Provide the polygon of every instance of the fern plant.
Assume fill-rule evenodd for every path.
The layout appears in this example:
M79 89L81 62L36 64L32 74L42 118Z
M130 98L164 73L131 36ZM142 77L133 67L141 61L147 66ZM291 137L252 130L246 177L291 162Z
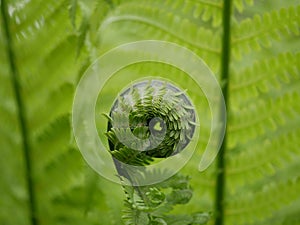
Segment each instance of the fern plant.
M182 72L173 67L152 63L130 66L119 72L116 89L120 89L132 74L148 75L169 74L169 79L187 85L194 104L203 109L200 116L202 130L198 150L182 172L188 174L193 191L193 197L187 206L172 210L172 214L185 214L201 210L210 211L214 214L208 224L261 224L300 225L299 140L300 101L299 40L300 4L298 0L285 1L219 0L204 1L200 0L134 0L88 1L74 0L44 1L36 0L22 1L1 0L0 35L0 91L1 145L0 208L0 224L121 224L120 214L123 195L121 188L95 175L84 163L78 151L71 133L70 116L73 94L79 79L89 64L98 56L120 44L138 40L153 39L174 42L190 49L202 58L216 75L222 85L227 104L228 122L225 141L217 160L210 168L200 173L197 169L199 161L209 137L210 119L205 96L192 88L192 80L187 80ZM160 200L161 191L148 186L150 195ZM114 97L108 87L103 91L108 96ZM132 192L126 190L129 200ZM132 208L128 213L135 213ZM173 222L170 216L169 225Z
M68 7L69 3L65 1L1 1L0 34L0 58L1 108L0 112L1 124L0 146L2 155L1 160L0 192L2 196L0 200L0 224L89 224L98 223L101 219L105 224L114 221L119 224L118 216L119 212L114 210L116 206L108 200L104 191L100 187L104 184L95 173L86 167L72 137L70 118L72 100L77 80L89 61L88 57L84 55L85 49L81 50L82 55L77 57L77 47L80 41L80 35L78 31L73 29L69 17ZM96 212L105 211L115 212L114 216L104 218ZM111 189L111 184L107 183L107 190ZM114 193L118 194L118 188Z
M106 134L111 152L119 176L121 180L128 179L131 185L127 186L124 183L123 187L126 195L124 214L122 218L126 224L182 224L206 224L209 218L209 213L196 213L189 215L168 215L175 205L188 203L192 195L192 191L188 183L188 178L178 175L173 176L166 181L150 185L141 185L136 179L136 175L129 172L128 168L124 168L120 162L135 166L147 166L156 158L165 158L180 153L188 144L192 138L195 130L195 110L188 98L183 92L169 83L163 82L159 80L147 80L133 85L119 95L113 105L109 115L105 115L108 119L108 130ZM158 171L151 176L159 176ZM171 191L166 192L161 189L171 189ZM145 175L144 179L148 179L149 174Z

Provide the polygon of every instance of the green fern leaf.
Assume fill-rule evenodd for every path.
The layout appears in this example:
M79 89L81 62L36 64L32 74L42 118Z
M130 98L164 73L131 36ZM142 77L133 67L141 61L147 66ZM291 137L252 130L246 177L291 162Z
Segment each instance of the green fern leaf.
M211 0L100 0L94 1L58 0L43 1L37 0L22 1L2 0L0 4L2 11L8 9L8 15L0 15L0 144L1 148L0 173L0 224L14 225L69 224L121 224L122 188L103 179L87 168L74 143L70 121L71 105L77 82L90 63L98 56L123 43L147 39L170 41L190 49L204 60L224 86L228 85L228 125L223 168L216 163L201 174L196 168L209 138L211 116L205 96L196 86L194 81L188 78L184 72L171 66L153 62L131 65L119 71L109 81L116 90L122 90L126 82L145 76L159 77L163 73L167 78L188 87L188 93L200 113L201 133L196 153L182 171L192 177L177 176L155 186L141 187L148 197L142 198L133 187L124 187L128 196L125 202L124 217L125 224L166 224L267 225L300 225L299 176L300 162L299 141L300 129L299 48L300 8L298 0L289 1L269 0L265 1L241 0L232 0L232 14L224 14L224 9L229 1ZM230 52L232 56L226 66L230 67L228 80L222 80L222 46L223 36L228 30L223 31L224 19L231 18ZM19 110L11 77L14 73L9 66L12 60L9 56L7 46L11 48L19 75L19 90L24 110L21 114L27 124L27 132L21 131ZM153 161L144 155L133 151L134 155L129 164L144 165ZM111 86L102 89L106 99L101 107L110 108L114 97ZM117 158L128 160L128 149L120 149L119 142L112 153ZM224 212L217 212L216 190L221 186L224 190L224 196L220 199ZM142 137L146 134L145 126L134 130L135 135ZM28 142L30 158L24 157L24 138ZM108 131L107 136L110 141L116 143L116 135ZM4 21L8 21L11 38L7 38ZM106 122L97 124L103 134L106 130ZM216 178L222 173L227 182L219 182ZM26 176L26 164L31 166L30 176ZM28 190L28 181L32 178L32 194ZM164 171L158 171L150 176L158 176ZM30 208L30 200L33 194L35 200ZM212 211L211 215L198 211ZM175 137L175 132L170 132L170 136Z
M0 224L100 224L100 217L97 211L103 209L112 214L118 215L119 211L110 210L118 205L105 200L100 183L104 184L97 176L93 176L90 181L86 182L88 173L82 158L77 149L74 149L71 133L70 114L73 95L78 74L84 65L83 60L89 56L83 54L76 62L76 46L78 39L73 30L68 13L68 5L66 1L53 1L43 2L36 0L30 1L1 1L2 12L9 8L9 15L1 13L0 22L0 59L1 100L0 104L1 130L0 142L2 155L1 166L0 192L6 194L0 201ZM19 78L21 101L25 109L21 115L27 123L26 138L20 129L18 115L19 111L10 77L14 75L9 66L12 59L7 56L8 40L15 57L15 66L20 74ZM29 157L24 159L22 139L28 140ZM11 35L11 40L6 36L3 24L6 19ZM116 225L120 223L117 217L107 216L106 223L113 221ZM85 199L91 199L96 204L91 206ZM104 202L94 201L94 197L103 198ZM28 191L28 184L30 177L32 192ZM93 194L93 198L86 197L88 191ZM30 172L26 165L30 165ZM72 17L76 16L74 11ZM112 186L106 183L107 187Z

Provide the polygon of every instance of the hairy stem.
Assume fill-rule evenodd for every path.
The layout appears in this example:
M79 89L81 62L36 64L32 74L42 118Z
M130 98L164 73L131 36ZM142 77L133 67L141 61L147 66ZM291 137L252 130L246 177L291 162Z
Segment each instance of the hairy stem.
M25 170L27 181L27 186L29 198L29 211L31 223L33 225L38 225L38 223L35 214L36 210L35 201L35 197L33 183L31 163L30 154L30 147L29 142L28 131L25 116L25 109L22 98L20 89L19 74L16 63L13 48L13 43L10 30L9 21L8 6L5 0L2 0L1 8L1 12L3 20L4 35L5 35L8 59L11 72L11 78L15 95L16 102L17 106L17 114L19 122L22 138L23 151L24 155L25 163Z
M228 111L229 96L228 93L229 76L230 54L230 35L231 4L231 0L224 0L223 13L223 33L222 44L221 67L221 81L223 85L222 89L225 101L227 108L227 113ZM216 195L215 204L216 218L215 225L224 225L224 201L226 181L225 176L226 169L225 154L227 145L227 131L226 131L222 145L217 160L217 171L218 173L216 183Z

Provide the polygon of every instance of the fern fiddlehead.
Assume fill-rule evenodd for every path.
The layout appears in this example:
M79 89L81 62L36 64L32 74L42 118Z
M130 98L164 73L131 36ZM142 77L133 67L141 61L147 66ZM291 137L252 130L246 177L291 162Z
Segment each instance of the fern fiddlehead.
M107 133L110 143L111 150L115 151L126 150L130 149L141 154L145 157L165 158L180 152L191 140L195 130L195 111L193 106L186 94L170 83L165 83L158 80L143 81L134 85L120 94L113 106L110 113L109 129ZM135 162L140 165L148 164L147 162L141 163ZM131 164L127 159L123 162Z
M195 131L196 121L196 112L187 94L169 82L158 80L145 80L134 84L130 87L121 92L114 102L108 117L108 130L106 134L109 142L109 147L115 163L118 173L122 179L127 179L131 182L134 178L127 173L126 168L123 168L121 162L132 165L141 166L149 165L156 158L166 158L179 153L187 146L192 138ZM171 224L179 220L181 224L205 224L209 217L209 214L197 213L190 215L176 215L170 216L166 215L175 205L188 203L192 196L192 190L188 183L190 178L177 174L169 179L154 185L138 186L123 186L126 197L123 219L126 224ZM173 190L166 195L163 191L168 188Z
M74 133L79 149L88 163L101 175L123 186L127 197L125 203L127 211L124 216L125 224L205 224L209 215L200 213L189 215L168 215L174 205L187 203L191 197L191 189L188 183L188 179L181 179L177 173L190 159L198 143L199 133L199 126L195 125L195 121L200 125L200 121L195 112L201 111L206 112L199 104L193 106L184 92L169 81L170 77L158 72L156 66L166 66L174 71L181 85L187 87L193 101L198 98L199 91L205 95L208 105L204 104L204 108L209 110L211 114L209 129L209 137L199 164L199 170L203 171L210 165L216 156L224 134L224 123L225 107L221 90L215 77L202 59L189 50L173 43L147 40L120 45L101 56L89 67L79 83L74 99L72 120ZM124 83L138 81L142 77L149 80L135 83L123 91ZM107 112L108 121L98 116L100 112ZM152 68L143 70L143 66ZM111 106L108 102L115 102ZM105 137L103 130L107 130Z

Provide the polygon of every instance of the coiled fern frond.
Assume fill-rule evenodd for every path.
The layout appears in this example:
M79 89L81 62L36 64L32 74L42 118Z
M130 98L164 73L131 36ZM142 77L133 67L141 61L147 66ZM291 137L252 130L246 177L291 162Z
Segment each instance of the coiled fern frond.
M147 80L134 84L120 93L112 107L109 115L107 115L108 120L108 130L106 134L109 141L109 145L116 167L121 179L127 178L130 181L136 178L129 175L119 162L137 166L147 166L156 158L166 158L179 153L186 147L192 138L195 130L196 113L192 104L186 94L172 84L158 80ZM143 186L123 186L126 197L123 219L126 224L130 225L134 224L138 225L157 224L174 224L178 223L183 224L206 224L209 218L209 214L197 213L190 215L168 215L175 205L189 203L193 192L189 184L189 178L177 174L165 181L156 184ZM166 192L165 189L172 190Z
M184 93L172 85L158 80L146 81L138 83L121 93L115 102L111 110L107 136L110 142L110 147L114 156L121 157L120 153L128 151L128 160L124 159L120 160L130 164L133 158L140 159L145 158L144 164L148 164L149 157L165 158L178 153L187 145L192 138L195 128L195 112L193 106ZM143 163L136 162L137 165L143 165Z

